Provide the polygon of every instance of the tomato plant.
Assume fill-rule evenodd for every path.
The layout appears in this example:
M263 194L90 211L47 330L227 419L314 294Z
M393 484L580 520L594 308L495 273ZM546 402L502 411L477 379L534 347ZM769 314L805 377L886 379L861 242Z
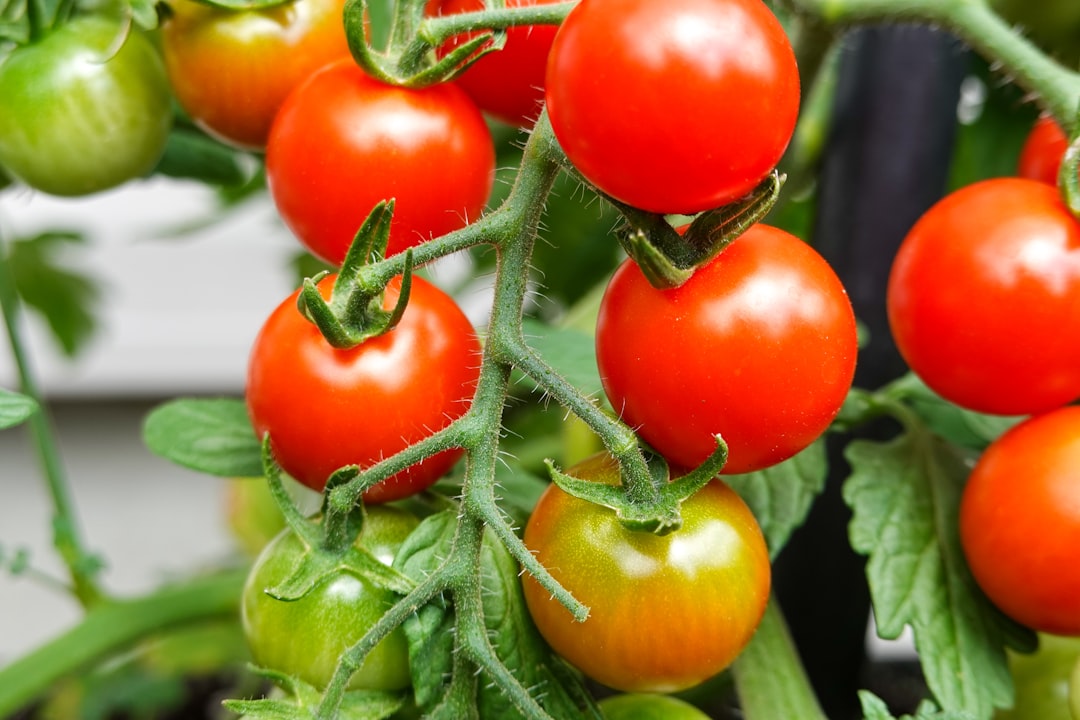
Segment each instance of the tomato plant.
M460 228L480 216L490 192L494 173L494 150L490 133L478 109L460 88L447 84L416 89L386 85L367 76L350 58L331 64L311 76L288 96L273 124L267 146L267 175L271 195L286 224L316 256L339 265L365 217L378 202L394 198L396 203L387 255L392 255L422 241Z
M698 466L715 448L714 434L720 433L730 448L725 473L742 473L771 466L799 452L824 432L842 405L853 378L857 348L855 319L846 292L830 266L807 244L781 230L760 224L752 227L678 289L654 289L633 261L624 262L611 280L602 299L596 331L597 360L605 390L615 411L669 461L684 467Z
M543 105L545 76L549 52L558 26L548 25L527 25L509 28L506 33L506 42L502 49L476 61L469 69L456 79L455 83L464 89L481 109L505 123L522 127L532 126ZM483 0L440 0L429 4L428 13L446 15L483 9ZM506 7L520 7L558 2L560 0L507 0ZM448 45L451 49L457 44L452 39Z
M708 715L689 703L668 695L642 693L617 695L606 698L598 703L605 720L709 720Z
M273 119L288 93L309 75L328 63L350 55L342 21L343 0L291 0L266 8L238 10L220 8L192 0L174 0L169 4L170 14L162 29L162 50L171 85L179 103L198 125L219 139L241 147L259 149L265 147Z
M34 189L60 196L80 196L105 190L151 172L163 152L172 121L168 84L160 54L144 34L106 16L80 16L49 32L36 42L15 48L0 64L0 167Z
M986 413L1021 415L1047 411L1080 397L1080 335L1061 331L1080 315L1080 224L1071 216L1054 187L1025 179L1005 178L984 181L952 193L925 213L904 240L891 269L887 293L889 320L898 348L913 371L941 396L964 407Z
M1073 668L1080 659L1080 640L1044 634L1039 637L1039 649L1033 654L1011 653L1009 659L1009 667L1016 684L1016 697L1012 709L995 714L995 720L1073 720L1069 707L1069 679Z
M1018 176L1056 186L1061 163L1068 146L1067 138L1061 128L1054 119L1048 116L1042 116L1036 122L1024 143L1017 165Z
M286 529L267 546L255 561L244 586L241 603L243 628L255 663L265 667L294 675L319 688L325 687L332 675L342 652L356 642L396 601L396 594L346 570L336 570L300 599L291 601L278 600L264 592L290 577L305 550L303 543L291 529ZM408 650L403 631L399 629L379 643L353 676L348 687L353 689L401 689L409 684ZM419 523L415 517L399 508L367 507L362 528L354 544L388 566L407 537Z
M540 562L576 597L592 609L587 620L580 624L529 575L522 580L529 611L541 634L556 651L590 677L610 687L629 692L670 692L694 686L727 667L752 637L768 600L771 578L768 552L754 516L735 492L717 479L682 504L683 527L664 536L626 530L612 510L573 497L552 484L541 496L525 528L524 541ZM567 470L574 477L617 485L619 468L609 456L601 453Z
M414 277L409 303L400 323L392 330L347 350L334 349L296 307L297 293L283 302L269 317L252 347L247 379L246 400L254 428L260 437L268 432L275 459L290 476L319 491L335 469L352 464L367 466L402 449L446 425L466 412L478 378L479 344L470 322L450 297L423 279ZM364 493L368 502L382 502L408 496L430 485L449 470L461 453L447 451L388 479ZM385 300L391 305L396 301L400 280L394 280L388 288ZM334 275L321 281L319 288L328 296Z
M996 605L1013 618L1037 630L1061 635L1080 635L1080 565L1074 561L1080 534L1080 407L1071 406L1026 420L996 440L979 459L964 489L959 522L964 551L977 582Z
M659 3L646 0L596 0L578 5L565 19L552 46L546 79L546 104L556 137L574 166L602 191L627 204L654 212L692 214L728 203L748 193L773 169L791 139L799 106L799 80L794 55L783 28L761 0L681 0L677 3Z

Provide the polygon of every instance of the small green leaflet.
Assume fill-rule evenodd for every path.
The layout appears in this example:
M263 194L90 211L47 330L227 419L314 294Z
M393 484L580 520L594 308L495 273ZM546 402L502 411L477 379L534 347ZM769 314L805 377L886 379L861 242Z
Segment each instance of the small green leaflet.
M723 480L738 493L752 510L761 527L768 546L771 558L775 559L795 530L802 525L816 498L824 488L828 469L824 440L820 439L797 455L775 466L754 473L725 476Z
M209 185L239 186L251 179L255 162L252 158L214 140L196 128L178 123L169 134L164 152L153 173L176 178L193 179Z
M189 399L174 400L157 407L146 417L143 427L143 439L146 446L154 453L181 466L208 474L223 477L257 477L263 474L260 443L249 421L245 403L238 399Z
M97 329L94 314L100 295L100 288L96 282L82 273L63 266L55 257L69 247L85 242L83 236L75 232L49 231L27 238L17 240L10 245L10 263L14 274L16 289L22 300L45 319L53 336L66 356L73 358Z
M932 430L943 438L962 447L981 450L1011 427L1024 419L1024 417L987 415L963 409L945 400L935 393L916 376L910 373L889 386L887 392L900 398L914 410Z
M888 640L898 637L905 625L911 625L927 683L940 705L947 711L969 713L973 720L988 720L996 707L1009 707L1013 698L1013 686L1006 660L1005 645L1034 647L1034 635L1007 619L992 606L977 587L964 560L957 523L960 494L969 469L965 456L913 420L907 433L887 443L856 441L845 451L853 471L844 488L844 497L854 514L849 530L852 548L869 557L867 572L879 634Z
M226 700L223 704L225 708L252 720L315 720L317 710L322 699L322 693L307 683L271 670L260 668L252 668L259 674L271 680L287 694L287 699ZM369 690L346 692L334 717L338 720L383 720L390 717L403 708L406 700L404 694Z
M974 720L974 716L963 712L940 711L931 701L925 701L918 707L914 716L906 715L895 719L891 714L886 704L878 697L867 691L859 691L859 698L865 720Z
M33 399L27 396L0 388L0 430L16 426L30 418L39 408L38 403Z

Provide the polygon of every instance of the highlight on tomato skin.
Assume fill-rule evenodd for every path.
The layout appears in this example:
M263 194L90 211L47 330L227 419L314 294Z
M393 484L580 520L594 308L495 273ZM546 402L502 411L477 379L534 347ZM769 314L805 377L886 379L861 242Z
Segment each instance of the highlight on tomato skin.
M260 438L268 433L274 458L289 476L320 492L332 472L346 465L370 466L445 427L468 411L479 374L480 345L471 323L451 297L424 279L414 276L407 308L396 328L346 350L333 348L296 307L298 290L278 306L261 329L253 345L248 366L246 400L253 427ZM410 496L433 484L455 464L462 452L448 449L387 479L364 492L365 503L381 503ZM401 277L391 280L383 303L388 310L397 301ZM326 276L318 286L327 298L336 276Z
M854 375L858 346L855 316L845 289L828 263L804 241L776 228L757 223L677 289L654 289L638 266L628 259L613 275L602 299L596 327L597 362L605 392L615 412L671 464L688 469L702 464L715 448L715 434L722 434L730 452L722 474L746 473L775 465L802 450L826 431L847 397Z
M491 133L480 111L463 90L448 82L421 88L391 86L370 77L350 58L330 64L312 75L289 95L274 120L267 145L266 172L271 197L285 224L308 250L331 265L340 265L365 217L380 201L395 200L387 257L460 228L480 217L488 200L495 176L495 152Z
M994 604L1013 619L1033 629L1058 635L1080 636L1080 563L1076 562L1080 539L1080 406L1068 406L1029 419L1010 429L987 448L976 464L963 491L960 508L959 528L962 547L975 580Z
M524 543L572 595L591 609L589 617L581 624L529 574L522 576L526 604L539 631L554 650L589 677L609 687L627 692L672 692L697 685L728 667L750 640L763 616L772 583L769 556L760 528L748 507L730 487L715 479L681 505L683 527L664 536L626 530L612 510L569 495L553 484L544 491L525 528ZM566 470L576 478L618 484L618 464L604 452Z

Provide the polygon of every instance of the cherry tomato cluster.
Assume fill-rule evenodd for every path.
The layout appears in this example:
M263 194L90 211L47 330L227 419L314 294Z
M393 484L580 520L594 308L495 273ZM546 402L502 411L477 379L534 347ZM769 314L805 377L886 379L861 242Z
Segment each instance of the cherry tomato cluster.
M893 264L886 296L890 322L898 348L914 372L942 397L964 408L997 415L1032 416L991 444L976 464L962 495L960 537L973 574L990 599L1009 615L1032 628L1056 634L1080 635L1080 566L1072 560L1080 537L1080 409L1070 405L1080 398L1080 337L1069 329L1080 316L1080 223L1065 203L1056 185L1067 141L1061 127L1045 116L1036 123L1019 158L1018 177L984 180L951 193L927 211L907 235Z

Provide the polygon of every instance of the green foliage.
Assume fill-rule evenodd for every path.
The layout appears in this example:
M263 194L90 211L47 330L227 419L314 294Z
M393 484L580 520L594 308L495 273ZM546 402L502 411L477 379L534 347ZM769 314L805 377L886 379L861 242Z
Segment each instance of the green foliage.
M241 186L251 180L256 163L251 156L228 147L210 138L203 132L189 125L177 123L170 132L163 155L153 172L170 177L193 180L216 186Z
M859 697L866 720L973 720L975 716L963 712L941 711L931 702L925 701L918 707L915 716L905 715L900 718L894 718L883 701L867 691L861 691Z
M995 707L1007 707L1013 700L1013 686L1006 661L1005 646L1031 647L1034 635L1007 619L993 607L977 587L967 567L960 544L957 522L960 494L969 468L968 457L944 442L911 417L905 423L907 433L887 443L854 441L845 452L853 471L844 488L844 498L855 513L849 530L852 548L869 557L867 569L878 632L883 638L894 639L910 624L929 688L945 710L968 713L975 719L990 718Z
M1011 427L1021 421L1024 417L989 415L966 410L943 399L926 386L916 375L910 373L889 386L888 394L902 400L914 410L934 433L956 445L974 450L981 450Z
M762 528L772 559L777 556L788 540L792 532L802 525L816 498L824 488L828 470L824 440L819 440L792 458L775 466L753 473L727 476L723 478L747 503Z
M255 700L228 700L223 703L225 708L251 720L314 720L323 695L317 689L297 679L268 670L260 669L259 673L276 684L284 691L281 696ZM347 692L335 716L339 720L383 720L392 716L407 704L404 694L379 691L361 691Z
M9 262L15 281L16 290L24 302L44 318L54 338L65 355L73 358L92 336L97 326L95 313L101 293L99 286L92 278L70 267L70 260L65 256L72 248L85 242L84 236L77 232L61 231L48 231L28 238L17 239L9 245Z
M143 427L143 441L152 452L183 467L221 477L256 477L262 475L261 445L251 426L244 401L240 400L219 398L215 399L181 399L168 402L156 408L146 417Z
M599 714L582 685L580 676L553 655L539 635L526 609L519 579L519 566L502 545L486 532L481 551L481 594L486 632L496 654L555 720L599 719ZM421 608L404 626L410 647L410 663L417 705L422 709L433 709L442 700L446 682L453 668L455 622L452 606L444 600L437 600ZM457 524L456 512L446 511L426 518L406 542L395 558L395 567L419 582L436 570L451 553ZM478 699L481 717L514 718L520 715L498 688L482 681Z
M0 429L4 429L18 425L30 418L39 408L37 402L32 398L0 388Z

